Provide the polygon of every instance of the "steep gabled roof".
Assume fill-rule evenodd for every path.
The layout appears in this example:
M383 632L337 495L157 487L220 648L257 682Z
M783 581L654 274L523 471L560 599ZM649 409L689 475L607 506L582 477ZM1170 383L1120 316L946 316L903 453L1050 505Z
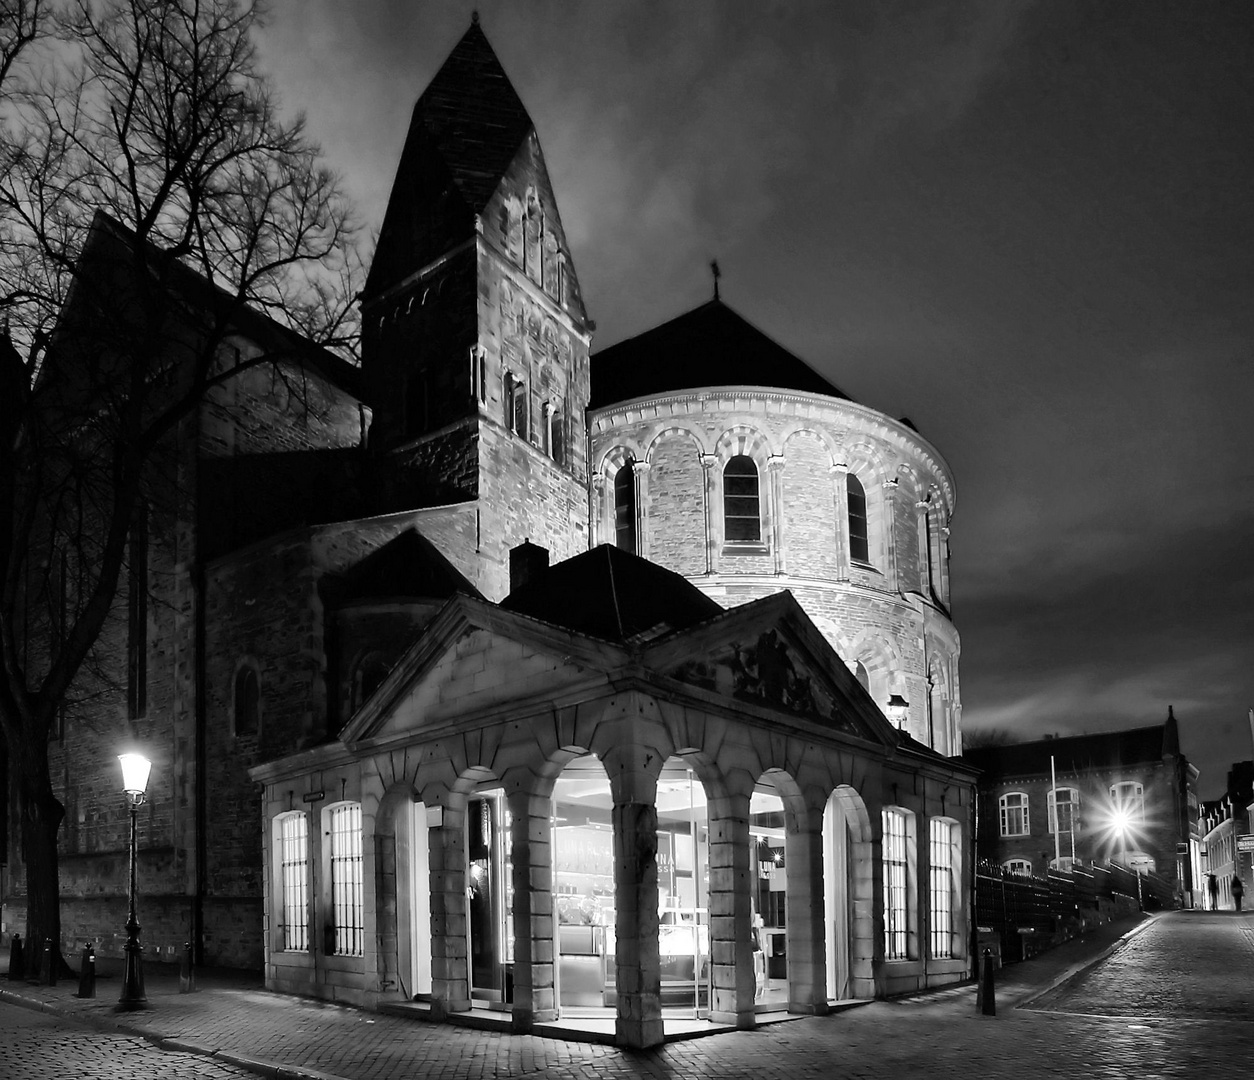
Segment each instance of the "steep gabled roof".
M590 409L654 394L716 386L752 386L809 392L851 401L846 394L803 361L788 351L716 298L695 309L635 337L609 347L592 357Z
M687 628L721 614L725 609L680 575L610 544L604 544L549 568L500 602L502 608L617 644L644 635L652 637Z
M475 18L416 103L365 290L368 297L382 291L445 252L453 244L473 235L473 215L483 211L534 125Z
M481 594L429 539L413 528L408 528L338 576L332 589L338 602L368 599L446 599L458 593L481 599Z

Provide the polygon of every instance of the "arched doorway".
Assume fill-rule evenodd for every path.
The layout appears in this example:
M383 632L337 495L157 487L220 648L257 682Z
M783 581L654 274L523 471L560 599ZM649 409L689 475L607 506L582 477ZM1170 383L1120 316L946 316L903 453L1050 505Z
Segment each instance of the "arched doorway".
M787 851L787 826L783 786L788 780L787 775L772 769L764 774L755 786L750 802L750 879L754 884L752 895L753 955L755 982L755 1008L757 1012L787 1010L789 1001L788 952L787 946L789 913Z
M705 788L690 763L681 756L671 756L664 764L657 785L657 872L661 998L664 1014L704 1017L710 1008L709 855L709 816Z
M607 773L595 755L585 755L571 760L554 783L552 799L553 901L558 1006L564 1016L578 1015L583 1010L602 1009L613 1004L615 902L612 812L613 802Z
M513 928L512 909L511 817L500 782L494 778L482 780L467 797L465 816L468 968L470 997L473 1002L489 1008L499 1008L512 1003Z
M870 960L873 944L872 905L870 892L872 877L870 824L865 804L853 788L841 784L834 790L828 801L823 818L824 891L827 962L827 995L830 1001L873 996L873 981Z
M427 807L409 791L390 793L381 803L375 827L379 864L380 887L377 896L376 921L380 936L381 983L404 999L429 998L432 990L430 871Z

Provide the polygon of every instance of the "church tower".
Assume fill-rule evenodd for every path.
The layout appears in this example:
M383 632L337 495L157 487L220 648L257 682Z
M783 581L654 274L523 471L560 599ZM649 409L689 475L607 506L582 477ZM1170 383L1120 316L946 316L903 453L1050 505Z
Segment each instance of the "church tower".
M492 600L508 592L508 550L526 540L548 549L555 562L586 550L588 510L584 415L589 396L589 352L592 324L588 321L536 131L476 18L416 104L363 296L363 373L373 414L369 445L385 458L411 505L475 504L476 585Z

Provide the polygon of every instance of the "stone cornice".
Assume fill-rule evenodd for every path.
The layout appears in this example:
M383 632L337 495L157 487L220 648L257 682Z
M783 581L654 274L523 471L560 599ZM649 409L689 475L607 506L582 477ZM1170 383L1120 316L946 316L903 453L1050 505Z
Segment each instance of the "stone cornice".
M919 458L941 483L944 500L951 514L954 509L956 494L952 470L939 450L913 428L869 406L820 394L756 386L711 386L646 396L588 410L588 428L593 441L599 435L624 426L636 427L669 419L707 418L718 411L775 413L771 406L784 407L777 413L782 417L811 418L832 429L848 429L851 419L859 432L875 435L913 457Z

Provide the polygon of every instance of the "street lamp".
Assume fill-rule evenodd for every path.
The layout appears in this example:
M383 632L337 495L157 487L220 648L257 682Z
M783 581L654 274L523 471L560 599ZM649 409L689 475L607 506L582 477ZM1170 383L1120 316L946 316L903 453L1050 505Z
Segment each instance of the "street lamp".
M137 812L146 799L146 791L151 765L148 759L136 752L119 755L123 776L123 785L130 811L129 869L129 911L126 925L127 939L124 949L125 955L123 986L118 1008L122 1010L140 1009L147 1006L140 955L142 950L139 940L139 926L136 913Z
M900 694L894 693L889 698L886 711L889 719L900 729L904 729L904 725L908 715L909 704Z

